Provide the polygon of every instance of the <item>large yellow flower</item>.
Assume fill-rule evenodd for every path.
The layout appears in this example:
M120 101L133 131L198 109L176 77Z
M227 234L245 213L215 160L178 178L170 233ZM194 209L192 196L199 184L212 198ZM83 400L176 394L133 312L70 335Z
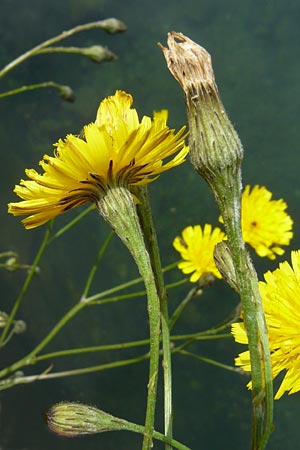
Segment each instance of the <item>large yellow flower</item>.
M63 140L58 141L54 156L45 155L39 164L45 172L41 175L33 169L27 169L26 174L30 180L21 180L20 185L16 186L14 191L23 201L9 204L9 212L15 215L30 215L22 221L26 228L32 228L42 225L52 218L74 207L89 202L97 202L108 187L121 186L129 189L133 186L148 184L163 172L182 163L185 159L188 149L184 143L184 126L176 133L167 126L167 111L154 112L153 120L145 115L140 122L135 109L131 108L133 100L130 95L122 91L116 91L115 95L104 99L100 104L95 122L84 127L83 138L70 134ZM175 157L169 158L176 153ZM168 161L164 162L167 157Z
M244 240L253 247L259 256L275 259L276 255L283 255L284 249L280 246L289 245L290 241L293 236L292 230L293 222L291 218L286 211L287 205L282 199L276 200L272 200L272 193L263 186L255 185L250 192L250 186L247 185L242 195L242 210L241 214L242 220L242 230Z
M279 265L279 268L272 272L267 272L264 276L266 282L260 282L259 285L264 307L270 345L273 379L282 371L286 372L282 382L274 398L279 399L286 391L290 394L300 391L300 282L300 251L291 251L291 257L292 265L285 261ZM232 324L232 332L236 341L243 344L248 344L248 341L243 322ZM249 350L240 354L235 361L236 365L241 366L246 372L251 370Z
M217 227L213 229L210 224L205 224L203 231L200 225L186 227L182 232L182 235L175 238L173 242L173 246L180 254L183 260L178 264L178 268L185 274L191 274L190 279L191 282L197 282L204 273L211 273L218 278L222 277L215 264L213 255L215 246L225 238L225 234Z

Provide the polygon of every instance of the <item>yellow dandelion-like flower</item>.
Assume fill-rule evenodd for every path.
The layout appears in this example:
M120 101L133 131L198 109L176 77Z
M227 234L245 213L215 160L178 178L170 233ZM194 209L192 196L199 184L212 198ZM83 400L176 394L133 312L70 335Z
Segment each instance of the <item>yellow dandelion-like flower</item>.
M205 224L203 230L200 225L186 227L182 232L182 235L175 238L173 242L173 246L180 254L183 260L178 264L178 268L185 274L191 274L190 279L191 282L197 282L204 273L211 273L218 278L222 278L222 277L215 264L213 255L215 246L225 238L225 234L217 227L213 229L210 224Z
M83 138L70 134L63 140L57 142L54 156L45 155L39 164L45 172L41 175L33 169L25 170L29 180L21 180L20 185L16 186L14 192L24 200L17 203L10 203L8 211L14 215L30 215L22 221L26 228L32 228L42 225L54 217L74 207L90 202L97 202L106 190L115 186L122 186L129 189L133 186L147 184L154 180L163 172L180 164L185 160L188 150L184 143L184 126L177 133L166 125L168 114L166 110L154 113L153 119L145 115L140 122L136 109L131 108L133 100L132 96L118 89L115 94L103 100L100 104L95 122L84 127Z
M242 195L242 213L241 211L243 237L246 243L250 244L255 250L259 256L275 259L276 255L282 255L284 252L283 245L288 245L293 236L292 229L293 221L286 211L287 205L282 199L276 200L272 200L272 193L263 186L255 185L250 191L250 186L247 185Z
M273 379L282 371L286 372L282 382L274 398L279 399L286 391L290 394L300 391L300 278L300 251L291 251L291 265L286 261L279 264L279 268L272 272L268 271L264 276L266 282L260 282L259 287L263 302L264 307L270 345ZM232 324L232 332L236 341L243 344L248 344L248 341L243 322ZM240 354L235 361L236 365L241 366L246 372L251 370L249 350Z

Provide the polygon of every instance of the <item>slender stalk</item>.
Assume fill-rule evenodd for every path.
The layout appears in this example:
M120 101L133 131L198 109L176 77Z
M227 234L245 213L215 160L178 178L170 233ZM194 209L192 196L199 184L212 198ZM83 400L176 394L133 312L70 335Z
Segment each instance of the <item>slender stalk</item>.
M68 322L80 311L88 304L81 301L76 304L63 316L46 336L31 352L21 359L10 366L0 371L0 379L26 365L34 364L37 354L46 347L49 343ZM95 273L96 268L96 264L98 266L111 239L112 234L111 232L102 246L97 256L96 261L93 265L87 279L87 281L83 292L87 293L89 289ZM33 265L33 268L35 268L42 254L44 249L49 241L50 232L48 228L44 240ZM26 286L27 287L30 281L30 279ZM74 220L72 224L74 224Z
M247 332L251 362L252 388L252 406L253 410L252 431L252 450L263 450L268 442L273 426L273 398L272 375L268 337L264 316L263 307L258 288L256 272L245 248L242 234L240 212L241 208L240 197L240 182L238 176L235 180L231 179L231 185L232 189L229 192L225 184L220 183L214 187L217 202L224 219L224 224L228 238L227 244L230 249L231 256L235 269L236 282L240 296L243 309L243 316ZM225 202L223 196L225 191L227 192Z
M131 287L141 283L143 282L143 277L139 277L124 283L96 294L81 299L82 302L89 304L95 304L100 303L99 301L109 295L114 294L120 291ZM109 299L105 300L108 301Z
M91 211L96 208L95 207L93 203L92 205L90 205L81 212L75 216L75 218L71 220L64 226L54 233L53 234L49 240L49 244L50 244L56 239L61 236L72 227L76 224Z
M164 282L157 237L153 221L149 197L147 186L138 189L138 197L141 203L138 207L138 213L147 245L154 274L156 286L160 301L161 315L162 342L163 346L163 360L164 382L164 419L165 435L169 441L172 439L172 424L173 420L172 407L172 370L171 355L170 334L168 308L168 302L167 291ZM173 450L168 442L166 442L165 450Z
M149 376L144 438L143 443L142 450L151 450L155 416L158 373L159 362L160 324L160 305L154 276L149 255L146 249L135 205L131 194L128 189L120 186L110 186L98 203L98 207L99 211L106 221L110 224L131 253L137 265L144 282L147 294L147 301L150 331L150 349Z
M81 300L90 304L100 304L103 302L100 300L107 296L136 285L142 283L143 281L142 277L139 277L109 289L93 295ZM167 290L175 288L184 284L187 284L188 280L187 279L183 279L176 282L171 283L165 286ZM133 296L138 296L146 294L146 291L140 292L131 294ZM106 302L110 301L110 298L104 300ZM165 270L163 268L164 273L166 271L166 267ZM115 299L114 301L119 301Z
M60 95L65 88L66 87L52 81L47 81L49 82L44 82L30 85L26 85L12 90L1 93L0 94L0 99L30 91L46 88L52 88L56 90ZM72 99L74 100L74 95L73 93ZM69 87L70 91L72 93L71 89ZM71 97L68 98L71 99Z
M13 321L15 317L26 292L32 279L35 274L40 260L44 252L49 240L51 232L52 222L48 227L46 231L41 245L37 253L33 263L29 270L28 274L17 298L7 320L6 324L0 337L0 348L5 340L10 328Z
M145 346L149 345L150 341L149 339L142 339L144 340L133 341L121 343L101 345L97 346L84 347L69 349L47 353L36 356L32 363L33 364L45 360L67 356L71 356L77 354L82 354L98 352L104 351L121 350L132 348L136 348L141 346ZM220 334L214 335L200 335L196 333L194 335L190 335L190 338L185 342L179 346L172 348L171 351L172 353L176 353L190 345L198 341L205 340L233 339L231 333ZM171 336L171 341L175 342L179 340L183 340L182 336Z
M59 378L82 375L106 370L120 367L141 362L149 358L149 353L143 354L145 355L124 360L120 360L110 363L103 364L95 366L88 367L52 373L48 373L52 367L48 368L44 373L36 375L26 376L17 376L10 379L5 380L0 383L0 391L10 387L20 384L24 384L33 382L38 381Z
M48 343L52 340L68 321L73 317L83 308L84 308L85 304L79 302L65 314L40 343L29 353L21 359L10 366L0 371L0 379L14 372L22 367L33 364L35 361L36 356L39 352L45 348Z
M145 297L147 293L146 294L146 290L142 290L144 291L139 291L122 295L115 296L102 299L97 301L89 302L88 305L90 306L107 304L108 303L113 303L131 299Z
M180 351L176 352L182 355L191 357L202 362L204 362L217 367L230 371L241 373L241 369L233 366L228 365L212 359L211 358L203 357L194 353L183 350L178 350Z
M85 299L88 294L90 290L91 285L100 262L115 232L111 231L110 232L100 249L93 265L88 276L84 290L81 299Z
M191 300L195 298L196 296L200 294L201 295L203 291L198 288L199 287L194 287L189 291L187 295L180 303L173 313L169 320L169 329L172 330L175 324L178 320L182 314L184 310Z
M88 58L92 61L98 63L115 60L118 57L107 48L99 45L94 46L86 47L74 47L70 46L66 47L49 47L39 50L37 54L52 54L56 53L71 54L78 54L84 56Z
M101 28L105 31L109 33L115 33L127 30L126 27L121 21L113 18L104 20L93 22L77 26L45 41L26 52L5 66L0 72L0 78L2 78L13 69L17 66L22 63L29 58L34 56L39 53L42 49L61 41L79 32L85 31L96 28Z
M121 350L130 348L134 348L142 346L148 346L150 341L149 339L143 339L145 340L134 341L114 344L110 344L80 348L68 349L60 351L53 352L41 355L36 357L34 363L39 362L44 360L51 359L59 357L69 356L77 354L83 354L104 351Z
M154 431L152 436L156 439L166 443L170 448L174 447L175 449L182 450L191 450L190 448L174 439L170 439L161 433ZM144 427L141 426L136 424L130 423L129 422L128 430L142 434L144 434Z

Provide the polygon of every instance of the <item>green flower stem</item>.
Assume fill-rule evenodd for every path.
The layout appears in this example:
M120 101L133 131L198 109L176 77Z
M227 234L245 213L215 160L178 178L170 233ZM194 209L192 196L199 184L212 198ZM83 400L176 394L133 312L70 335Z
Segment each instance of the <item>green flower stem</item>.
M143 282L143 277L139 277L134 279L104 291L82 299L85 302L89 304L98 304L98 300L100 300L107 296L128 288L134 286ZM181 280L167 285L167 289L171 289L176 287L187 283L188 281L186 278ZM162 269L164 273L171 270L177 266L177 263L173 263ZM104 303L110 300L108 299L102 302ZM136 296L135 292L132 296ZM146 291L142 291L145 293L146 295ZM142 293L140 292L138 295Z
M187 295L180 303L173 313L169 320L169 327L171 331L178 320L182 314L189 302L197 296L202 294L203 290L199 290L198 286L193 288L189 291Z
M156 232L154 227L150 203L148 191L147 187L140 187L137 192L137 196L142 203L138 206L138 214L147 245L154 274L156 286L160 301L161 313L161 325L162 333L163 355L164 387L164 422L165 434L169 441L172 439L172 424L173 420L172 403L172 371L171 354L170 335L167 291L164 282L159 250ZM172 450L172 447L166 442L165 450Z
M16 371L25 366L29 365L34 364L37 354L46 347L46 346L58 333L69 320L77 314L80 310L84 308L85 304L79 302L65 314L42 341L29 353L24 357L10 366L0 371L0 379Z
M243 156L243 149L238 136L227 115L220 99L215 79L210 56L206 50L181 33L171 32L168 36L168 49L161 46L169 69L184 91L190 132L190 155L193 166L209 185L215 197L224 221L225 230L228 238L227 244L230 256L230 270L224 265L222 275L231 286L235 285L240 295L243 311L244 322L248 338L251 365L252 385L252 423L251 446L252 450L263 450L268 440L272 426L273 405L272 382L272 375L267 331L262 303L259 293L256 272L247 254L242 236L241 223L241 164ZM234 280L230 280L232 267L234 267Z
M179 442L173 439L170 440L170 439L161 433L154 431L153 432L153 437L156 439L166 443L169 447L170 448L174 447L175 449L182 450L191 450L190 448ZM142 434L146 433L145 432L145 428L140 425L125 421L127 430L130 431Z
M28 85L23 86L12 90L1 93L0 94L0 99L30 91L35 90L46 88L52 88L59 92L60 93L63 87L63 86L59 84L52 81L47 81L49 82L44 82L36 84Z
M88 306L101 305L109 303L113 303L123 301L125 300L129 300L137 298L145 297L147 293L144 289L143 291L139 291L122 295L115 296L102 299L97 301L89 302L87 304Z
M65 371L49 373L52 367L51 365L46 371L41 374L28 376L21 376L17 375L0 381L0 390L7 389L19 384L23 384L56 378L81 375L116 368L141 362L150 358L148 351L146 354L132 358L99 365ZM38 356L28 359L22 359L23 364L13 366L12 373L26 365L32 364L52 358L56 357L93 352L95 351L114 350L149 345L150 339L125 343L82 348L55 352ZM195 339L184 343L177 347L172 348L171 352L191 356L203 362L209 363L227 369L230 367L211 359L202 357L193 353L184 351L184 348L198 340L204 340L232 338L232 334L225 334L227 335L206 336L202 336L202 339L199 336L195 335ZM182 339L181 337L173 336L172 340ZM235 371L240 373L240 369L235 368Z
M104 299L102 298L107 296L128 288L134 286L143 282L142 276L137 278L129 281L114 287L102 292L95 294L84 299L82 301L92 305L97 304L102 304L102 299L103 299L103 303L109 302L111 298ZM167 290L169 290L177 287L187 283L187 279L183 279L173 283L171 283L166 286ZM128 294L128 298L131 298L130 295L133 297L147 294L146 291L140 291L130 294ZM125 297L121 298L119 297L115 297L114 301L118 301L118 299L122 300Z
M191 357L202 362L204 362L226 370L231 371L238 373L241 373L241 369L236 367L221 363L215 360L205 357L200 356L194 353L185 351L183 350L178 351L178 353L182 355Z
M0 79L4 77L8 73L17 66L22 63L29 58L39 54L39 52L47 47L63 40L77 33L97 28L101 28L108 33L116 33L121 32L126 30L126 26L120 21L111 17L110 19L103 20L89 23L77 26L56 36L45 41L26 52L5 66L0 72Z
M110 295L134 286L143 282L143 277L139 277L114 287L93 295L81 299L82 302L89 304L101 304L101 300L104 299L104 302L107 302L110 298L106 299L104 298Z
M83 354L96 352L118 350L122 350L130 348L136 348L142 346L148 346L150 342L149 338L144 340L132 341L123 343L100 345L98 346L84 347L69 349L48 353L43 354L36 356L32 363L33 364L41 361L55 358L67 356L71 356L77 354ZM176 353L198 341L205 340L232 339L232 333L225 333L227 334L207 335L201 335L197 334L191 335L189 339L181 345L177 347L172 348L171 351L172 353ZM175 342L179 340L183 340L181 336L171 336L171 341Z
M93 302L89 301L81 301L65 314L50 332L37 347L24 357L12 365L0 371L0 379L20 369L25 366L32 365L39 361L56 357L88 352L106 350L136 347L143 345L149 345L150 339L137 341L130 343L112 344L108 346L98 346L76 349L71 349L38 356L38 353L46 347L50 342L72 318L86 306L97 304L103 304L122 300L124 296L128 299L133 297L136 293L123 296L109 298ZM216 334L228 327L234 320L232 316L227 321L214 328L197 333L181 335L176 335L171 337L171 341L187 341L179 348L184 348L198 340L217 339L231 337L231 334L221 335ZM136 279L104 292L98 295L106 295L126 288L141 281L141 279ZM177 351L178 347L172 350L172 352ZM144 291L138 294L145 294Z
M12 257L17 258L18 256L18 254L16 252L12 251L4 251L6 252L1 252L0 254L0 258L10 258Z
M65 314L52 329L44 339L28 354L20 360L8 367L0 371L0 378L2 378L26 365L33 364L38 353L46 347L49 343L68 322L89 303L80 301ZM101 247L94 264L88 276L83 295L87 294L96 271L96 266L98 266L112 237L113 233L110 233ZM49 242L50 232L50 228L48 228L45 235L43 242L39 250L33 265L32 267L33 273L44 251L46 246ZM14 315L10 314L12 318L10 324L11 324L18 307L22 298L30 282L32 277L29 280L30 271L26 280L12 312ZM75 224L74 220L69 225L69 227ZM9 326L6 324L7 330ZM53 222L51 224L52 227Z
M12 365L0 371L0 379L20 369L25 366L32 365L41 360L49 359L49 358L57 356L62 356L93 351L100 351L100 347L107 347L105 346L99 346L76 349L72 349L45 355L37 356L40 351L43 350L65 325L79 312L86 306L90 306L90 303L80 302L64 315L50 332L37 347L24 357ZM180 349L192 344L197 341L201 340L218 339L232 337L232 334L220 335L216 334L228 327L229 324L233 322L231 318L229 320L214 328L200 332L182 335L177 335L171 336L171 341L187 341L180 346ZM130 343L112 344L112 348L115 344L116 348L128 348L134 346L146 345L150 343L149 339L145 340L141 340ZM108 303L110 299L104 299L102 303ZM173 348L172 352L178 351L179 347ZM114 288L114 292L118 288L123 287L123 285Z
M217 334L217 331L214 330L216 334L211 334L212 330L206 330L206 331L198 333L182 335L177 335L171 336L171 340L175 342L180 341L185 341L179 346L181 347L176 347L171 351L176 352L196 342L204 340L208 340L229 339L233 339L233 337L231 333L227 333Z
M152 439L154 427L159 360L160 326L160 304L149 255L146 249L135 205L131 194L127 188L116 186L108 189L98 203L99 212L113 228L133 256L144 282L147 293L149 322L150 328L150 352L149 375L147 403L145 426L145 431L142 450L151 450L152 446Z
M115 362L82 368L69 370L60 372L48 373L51 369L51 365L44 373L36 375L26 376L17 376L4 380L0 384L0 391L10 387L20 384L25 384L37 381L46 380L58 378L81 375L97 372L120 367L133 364L144 361L149 359L149 353L145 354L131 359L119 360Z
M144 340L134 341L114 344L110 344L80 348L68 349L60 351L53 352L41 355L36 357L34 362L39 362L43 360L51 359L59 357L69 356L77 354L83 354L104 351L121 350L131 348L136 348L142 346L149 346L150 340L145 338Z
M16 263L12 263L8 262L10 263L0 263L0 268L4 268L9 271L14 271L20 269L26 270L30 270L31 269L31 265L25 264ZM36 269L37 271L37 268Z
M78 313L85 307L93 304L84 300L81 300L64 315L47 335L32 351L20 360L8 367L0 371L0 379L21 368L28 365L34 364L38 359L37 355L41 351L48 345L67 323ZM115 297L111 299L104 299L103 304L112 302L117 301ZM123 285L114 288L114 291L119 288L123 288ZM130 298L129 294L126 299ZM121 298L116 298L119 300Z
M100 262L114 234L114 233L115 232L111 231L110 232L106 239L104 243L101 247L99 252L88 276L81 300L85 299L88 294L90 290L91 285L97 270Z
M255 270L246 250L242 235L240 212L241 208L241 176L238 170L230 176L231 189L227 189L229 181L225 176L214 185L214 193L222 215L226 232L228 239L227 243L235 269L236 281L243 308L243 316L248 338L251 363L252 387L252 409L253 413L252 430L252 449L264 450L273 426L273 400L272 375L268 337L264 316L264 311L258 288L257 277Z
M10 313L4 329L0 337L0 349L5 340L14 319L22 301L32 279L35 274L40 260L44 252L49 240L51 232L52 224L50 224L45 233L44 238L31 267L30 268L24 283L18 296Z
M81 213L74 219L68 224L52 236L52 230L54 221L51 221L49 226L47 228L41 245L37 253L33 263L29 268L29 271L24 283L18 296L1 335L0 338L0 349L5 340L9 330L22 301L25 294L37 270L40 261L42 257L47 246L56 238L60 236L74 225L92 209L89 206L86 210ZM4 255L8 254L6 252ZM10 257L10 252L8 252ZM0 370L0 375L2 372Z
M75 218L70 221L64 226L57 231L58 232L53 233L49 240L49 244L50 244L56 239L62 235L72 227L75 225L84 217L91 211L95 209L95 205L93 204L91 205L90 205L81 212L75 216Z
M108 48L98 45L99 46L83 47L74 47L70 46L66 47L49 47L39 50L36 54L53 54L57 53L70 54L76 54L84 56L89 58L93 61L99 63L103 62L110 61L117 59L117 56L111 52ZM93 57L94 53L96 55Z

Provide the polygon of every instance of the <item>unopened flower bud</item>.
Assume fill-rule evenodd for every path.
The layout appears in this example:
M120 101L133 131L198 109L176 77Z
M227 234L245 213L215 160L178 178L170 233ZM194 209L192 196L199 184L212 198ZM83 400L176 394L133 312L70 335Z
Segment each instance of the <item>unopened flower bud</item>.
M75 100L75 94L73 90L69 86L65 85L58 85L57 88L58 93L61 98L66 101L70 102L74 102Z
M22 320L16 320L14 323L14 328L13 330L15 334L21 334L25 332L27 328L26 322Z
M215 246L214 253L214 259L217 267L223 278L234 290L238 292L238 288L236 280L236 274L234 265L231 254L226 241L222 241Z
M191 161L195 168L211 186L219 177L225 177L228 169L239 167L243 156L242 144L226 113L220 98L214 76L210 55L205 49L180 33L173 32L168 35L168 48L161 47L169 69L184 91L190 131L190 149Z
M117 59L117 56L106 47L98 45L93 46L82 49L82 53L91 60L96 63L99 63L107 61L111 61Z
M67 437L76 437L81 435L101 433L106 431L127 430L126 421L117 418L94 407L79 403L67 402L63 402L53 406L48 412L46 416L49 429L55 433Z
M11 271L13 271L17 269L18 267L18 258L15 256L11 256L6 260L5 265L6 270Z
M114 34L126 31L127 30L127 26L123 22L118 19L114 18L109 18L98 22L101 24L101 28L102 28L109 34Z
M0 311L0 328L4 328L6 325L8 319L8 315L3 311Z

